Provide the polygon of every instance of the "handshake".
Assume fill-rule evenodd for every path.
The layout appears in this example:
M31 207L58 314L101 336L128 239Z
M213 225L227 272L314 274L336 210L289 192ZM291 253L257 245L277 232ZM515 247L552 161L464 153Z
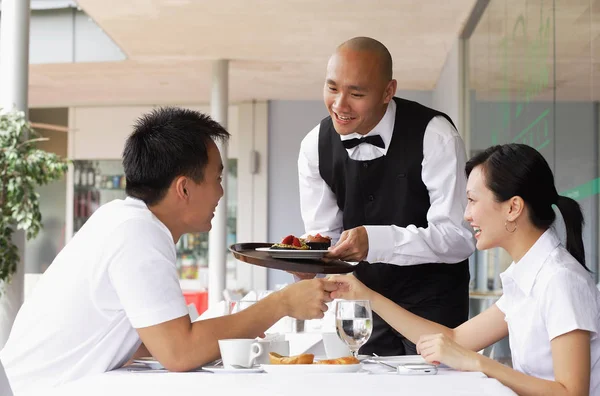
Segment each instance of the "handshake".
M318 278L300 281L288 286L277 293L281 304L283 304L285 315L303 320L320 319L324 317L324 313L329 309L326 303L333 301L335 299L362 300L370 299L370 296L373 292L352 275L335 275L327 278Z
M305 280L292 284L275 293L284 310L284 315L303 320L318 319L324 318L324 313L328 310L327 303L333 301L332 293L337 291L339 286L334 282L324 278L316 278L318 279Z

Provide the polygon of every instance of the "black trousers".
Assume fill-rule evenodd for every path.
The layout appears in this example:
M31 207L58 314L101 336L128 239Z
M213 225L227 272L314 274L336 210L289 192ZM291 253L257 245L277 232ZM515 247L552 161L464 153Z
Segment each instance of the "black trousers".
M455 264L425 264L409 266L399 266L390 264L361 262L356 266L355 274L364 284L416 315L452 328L457 327L468 319L469 298L468 294L469 286L469 273L468 260ZM383 356L417 354L415 345L391 327L377 315L373 312L373 332L366 344L360 349L359 353L370 355L374 353Z

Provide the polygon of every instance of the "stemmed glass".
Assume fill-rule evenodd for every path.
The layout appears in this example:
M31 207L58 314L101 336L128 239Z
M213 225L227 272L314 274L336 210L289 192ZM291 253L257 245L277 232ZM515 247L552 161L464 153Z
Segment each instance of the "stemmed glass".
M372 311L368 300L341 300L336 302L336 328L339 338L347 344L353 356L357 358L359 348L368 340L372 332Z

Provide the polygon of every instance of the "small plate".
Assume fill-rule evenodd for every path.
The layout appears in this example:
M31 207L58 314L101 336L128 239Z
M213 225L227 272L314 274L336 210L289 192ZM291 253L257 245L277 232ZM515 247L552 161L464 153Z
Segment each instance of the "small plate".
M147 357L143 358L135 359L132 361L135 363L142 364L150 368L155 370L164 369L164 366L159 362L155 359L151 357Z
M328 250L309 250L279 249L275 249L263 247L261 248L256 248L256 251L267 252L272 258L291 259L322 259L327 252L328 254Z
M355 373L362 369L362 364L357 364L346 365L310 364L280 364L282 365L264 364L260 366L268 373L277 374L318 374L341 373Z
M360 362L367 360L373 359L375 358L371 355L358 355L357 358ZM315 362L321 360L325 360L330 359L330 358L324 355L315 355L314 360Z
M207 366L202 368L203 371L207 371L215 373L240 374L259 373L265 372L264 371L261 366L256 366L249 368L238 368L240 369L232 368L226 368L222 366Z

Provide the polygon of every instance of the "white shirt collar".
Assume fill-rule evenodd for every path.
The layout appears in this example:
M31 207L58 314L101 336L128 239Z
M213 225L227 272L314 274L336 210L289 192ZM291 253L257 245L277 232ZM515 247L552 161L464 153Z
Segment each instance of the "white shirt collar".
M144 201L141 200L141 199L130 196L126 196L125 200L127 203L134 204L134 205L142 207L142 206L147 208L147 206Z
M503 283L508 279L512 279L525 294L529 296L535 282L537 275L550 254L556 247L560 245L560 240L553 229L549 227L540 237L521 259L517 264L513 262L505 272L500 275Z
M396 112L396 102L392 99L388 105L385 114L376 126L370 131L367 134L363 135L356 133L352 133L348 135L340 135L341 141L345 140L375 135L380 135L385 145L385 148L381 148L377 147L382 153L384 155L386 154L390 144L393 132ZM357 146L347 150L350 154L359 147Z

